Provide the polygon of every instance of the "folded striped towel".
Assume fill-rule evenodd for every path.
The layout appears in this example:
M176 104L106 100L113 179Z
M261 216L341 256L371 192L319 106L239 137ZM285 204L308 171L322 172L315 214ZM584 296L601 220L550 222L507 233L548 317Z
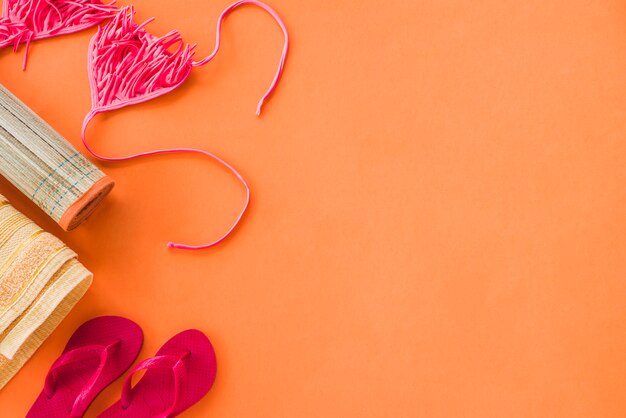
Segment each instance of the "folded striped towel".
M92 281L92 274L77 261L77 255L54 236L45 232L30 220L10 205L6 199L0 194L0 389L13 377L86 292Z

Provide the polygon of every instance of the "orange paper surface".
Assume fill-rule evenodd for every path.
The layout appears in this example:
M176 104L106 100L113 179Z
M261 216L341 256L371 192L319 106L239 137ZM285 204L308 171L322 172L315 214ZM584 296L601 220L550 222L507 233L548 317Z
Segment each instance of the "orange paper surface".
M289 26L292 43L283 80L259 119L254 114L256 103L272 79L282 45L281 32L266 14L250 6L228 17L224 26L222 50L211 64L196 70L182 88L160 99L95 118L87 133L96 150L115 156L162 147L196 146L215 152L239 169L252 186L252 206L234 236L215 249L195 253L167 250L166 242L204 243L222 234L243 203L243 190L227 170L201 157L161 157L115 165L99 164L117 186L86 224L67 234L3 180L0 190L18 208L65 241L96 276L89 293L0 396L1 416L22 417L40 390L48 369L77 325L96 315L127 315L143 327L146 338L141 358L151 357L166 339L185 328L201 328L214 342L219 364L215 388L185 417L304 417L478 417L622 417L626 416L626 3L622 1L459 1L302 1L270 0ZM21 72L22 53L0 52L0 81L80 149L79 126L89 107L86 48L95 29L32 44L27 72ZM213 49L215 20L228 1L135 0L139 20L157 16L150 30L161 35L175 27L205 55ZM91 418L119 397L121 380L99 396L87 415Z

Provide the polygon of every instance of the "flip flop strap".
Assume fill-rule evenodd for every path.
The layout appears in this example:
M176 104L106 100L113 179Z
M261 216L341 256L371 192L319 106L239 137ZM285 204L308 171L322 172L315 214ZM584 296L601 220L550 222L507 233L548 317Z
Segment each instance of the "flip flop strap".
M123 384L121 400L121 405L123 409L127 409L130 405L132 400L132 378L134 374L142 370L157 369L168 369L172 371L174 379L174 398L172 404L168 410L153 418L168 418L175 410L179 403L182 386L186 378L186 371L184 361L191 354L188 352L180 357L169 355L156 356L143 361L133 368L126 378Z
M101 374L106 364L110 351L119 346L121 340L118 339L107 346L97 345L84 346L64 353L54 362L46 377L44 387L44 394L50 399L54 395L57 385L57 377L63 370L76 363L92 358L96 357L100 360L98 366L83 389L78 395L74 403L70 413L72 418L76 416L80 417L89 404L89 395L94 386Z

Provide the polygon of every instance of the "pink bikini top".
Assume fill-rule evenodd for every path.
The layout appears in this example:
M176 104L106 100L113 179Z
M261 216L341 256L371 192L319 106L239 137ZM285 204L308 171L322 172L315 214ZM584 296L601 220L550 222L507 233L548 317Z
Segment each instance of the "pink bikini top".
M195 46L185 43L179 32L174 30L162 36L158 37L146 31L145 27L153 18L139 25L132 20L135 14L133 7L124 7L118 10L111 5L104 5L96 0L5 0L4 17L0 22L0 48L12 45L15 51L21 43L29 44L31 40L44 38L77 31L97 24L108 17L113 18L99 29L90 42L88 53L88 68L91 91L91 108L84 119L81 134L83 144L92 155L100 160L113 162L122 161L158 154L193 153L205 155L225 166L240 180L246 191L245 203L233 224L223 235L208 244L194 245L168 243L168 247L189 250L206 249L223 241L237 227L250 202L250 190L245 180L235 168L219 157L207 151L190 148L159 149L120 157L107 157L96 152L86 140L86 130L89 123L97 114L139 103L161 96L179 87L189 76L193 68L205 65L213 59L219 50L221 39L221 25L226 16L239 6L250 5L259 7L271 15L278 24L284 34L284 44L277 71L267 91L258 103L256 114L260 115L263 104L273 93L282 75L287 54L289 41L286 27L279 15L269 6L257 0L240 0L226 8L218 19L216 31L216 44L212 53L198 61L194 60Z

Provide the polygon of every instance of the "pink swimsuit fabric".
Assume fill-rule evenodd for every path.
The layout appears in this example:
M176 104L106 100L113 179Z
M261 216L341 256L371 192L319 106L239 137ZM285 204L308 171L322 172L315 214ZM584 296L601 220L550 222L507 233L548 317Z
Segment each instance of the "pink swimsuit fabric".
M113 3L104 4L99 0L4 0L0 22L0 48L12 47L16 52L20 44L26 44L26 49L23 66L25 70L29 48L31 41L77 32L97 25L114 14L117 10Z

